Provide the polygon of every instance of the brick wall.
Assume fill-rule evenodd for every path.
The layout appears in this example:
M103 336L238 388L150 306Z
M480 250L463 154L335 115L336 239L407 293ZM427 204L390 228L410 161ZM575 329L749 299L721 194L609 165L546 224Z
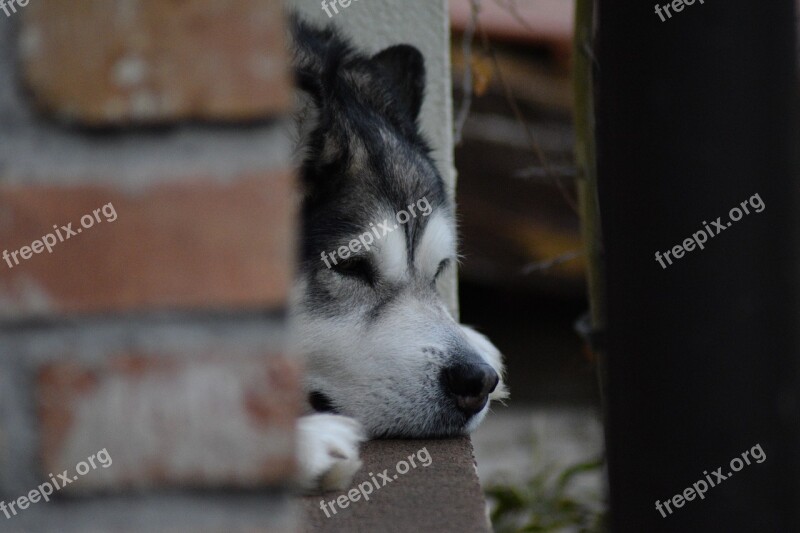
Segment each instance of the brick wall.
M7 17L0 11L0 250L9 252L0 259L0 501L13 502L66 469L75 480L45 502L35 502L8 520L0 511L0 531L285 531L295 529L295 515L285 493L293 468L293 425L298 403L298 366L285 347L285 311L294 251L294 215L288 141L282 133L291 96L280 4L278 0L139 0L37 0ZM114 462L75 477L76 465L104 449Z

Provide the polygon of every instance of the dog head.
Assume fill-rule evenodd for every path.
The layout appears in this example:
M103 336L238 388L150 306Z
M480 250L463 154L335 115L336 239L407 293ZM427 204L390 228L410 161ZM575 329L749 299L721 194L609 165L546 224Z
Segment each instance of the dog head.
M306 388L313 408L341 413L359 419L372 437L414 437L455 435L473 430L487 412L489 400L504 397L500 354L485 337L456 323L439 295L438 279L456 264L456 235L453 207L417 122L424 95L425 73L423 55L410 45L393 46L371 57L356 53L333 29L316 29L296 21L294 32L296 73L303 102L298 118L298 159L303 191L301 262L292 297L293 336L298 350L306 357Z

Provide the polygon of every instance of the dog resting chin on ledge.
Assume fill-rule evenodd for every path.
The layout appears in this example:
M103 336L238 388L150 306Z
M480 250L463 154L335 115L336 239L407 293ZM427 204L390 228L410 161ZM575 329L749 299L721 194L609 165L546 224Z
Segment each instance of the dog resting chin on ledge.
M454 320L440 297L436 281L457 262L454 208L417 124L424 96L425 71L423 55L412 45L394 45L372 56L357 51L332 27L316 28L296 18L292 22L294 65L297 79L296 158L302 189L300 263L292 291L291 312L292 342L307 364L304 385L310 413L299 420L300 485L307 491L345 489L360 466L359 444L368 438L424 438L463 435L475 429L487 413L490 401L506 398L501 355L487 338Z

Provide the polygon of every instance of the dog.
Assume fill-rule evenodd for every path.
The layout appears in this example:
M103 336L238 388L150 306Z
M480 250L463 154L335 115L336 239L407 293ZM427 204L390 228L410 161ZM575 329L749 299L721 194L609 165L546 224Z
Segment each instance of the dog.
M501 354L486 337L454 320L439 294L438 279L457 264L455 210L418 125L426 78L424 59L418 48L404 44L392 46L372 56L359 51L333 26L315 27L294 16L291 27L298 106L294 123L295 155L301 190L301 238L298 271L292 289L290 308L291 336L295 351L305 357L305 391L310 412L299 420L299 484L307 491L343 490L360 466L358 445L367 438L425 438L461 435L473 431L488 412L490 401L506 398Z

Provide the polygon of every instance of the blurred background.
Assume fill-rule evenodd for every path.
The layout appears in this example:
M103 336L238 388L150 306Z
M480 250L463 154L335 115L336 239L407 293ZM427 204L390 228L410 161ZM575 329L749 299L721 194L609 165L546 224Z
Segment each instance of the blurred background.
M603 448L596 360L577 330L588 309L575 180L572 82L571 78L574 5L570 0L544 0L535 2L451 0L450 5L456 140L457 198L463 259L459 274L461 320L485 333L505 353L511 397L506 407L498 406L473 436L479 474L495 510L495 526L499 532L535 527L532 531L599 531L605 496L601 463Z

